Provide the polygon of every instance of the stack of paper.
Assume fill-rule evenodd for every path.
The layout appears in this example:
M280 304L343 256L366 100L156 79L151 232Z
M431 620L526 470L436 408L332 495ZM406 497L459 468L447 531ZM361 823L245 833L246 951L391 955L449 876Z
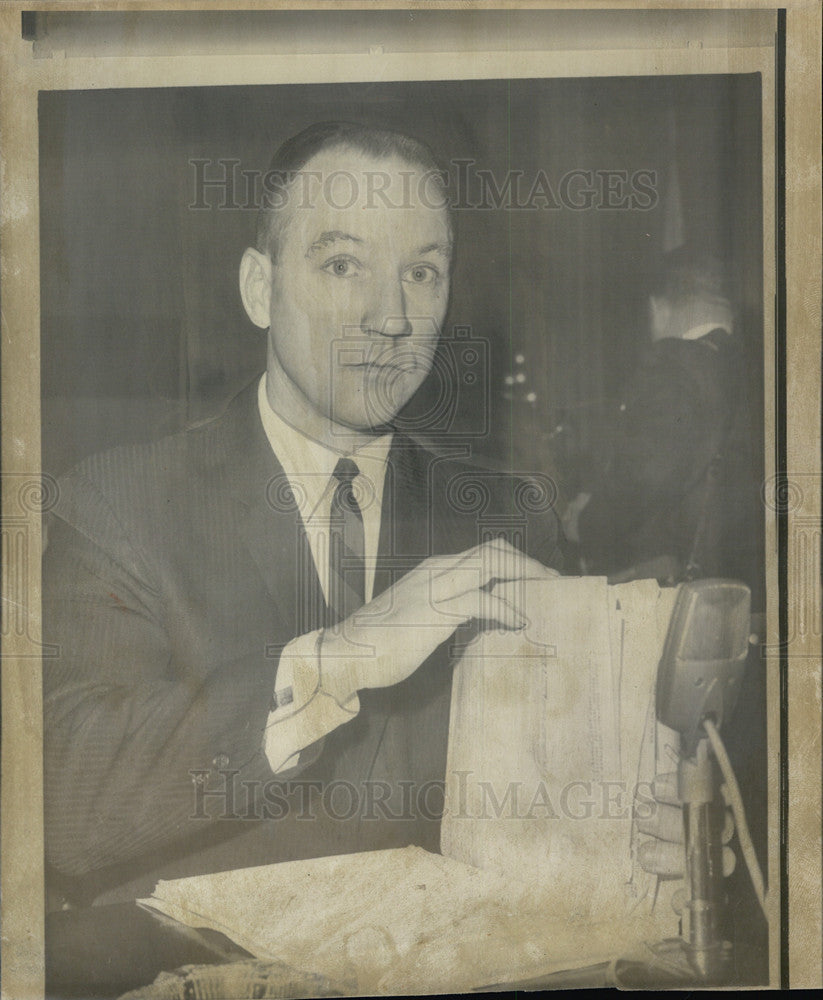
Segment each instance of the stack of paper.
M465 653L456 671L451 713L446 805L441 840L444 855L539 886L547 902L572 922L624 921L631 913L651 914L658 881L636 865L635 800L648 810L655 773L676 769L677 735L655 723L653 696L657 669L676 593L647 580L609 587L604 578L565 578L529 585L517 604L525 605L530 624L520 637L505 632L485 633ZM673 917L664 907L661 919Z

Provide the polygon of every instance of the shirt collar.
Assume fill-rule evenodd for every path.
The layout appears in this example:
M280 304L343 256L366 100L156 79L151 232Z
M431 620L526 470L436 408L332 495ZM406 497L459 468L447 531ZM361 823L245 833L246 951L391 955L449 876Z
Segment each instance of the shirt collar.
M730 335L731 331L727 324L715 321L715 322L706 323L693 327L682 334L682 339L687 340L697 340L717 329L721 330Z
M295 500L302 516L311 516L325 494L337 463L345 453L330 448L307 436L288 423L271 408L266 391L266 374L264 373L258 385L258 405L263 427L271 447L283 467L290 484L297 486ZM382 496L385 471L393 434L388 433L367 441L366 445L347 455L356 462L362 476L366 478L378 495Z

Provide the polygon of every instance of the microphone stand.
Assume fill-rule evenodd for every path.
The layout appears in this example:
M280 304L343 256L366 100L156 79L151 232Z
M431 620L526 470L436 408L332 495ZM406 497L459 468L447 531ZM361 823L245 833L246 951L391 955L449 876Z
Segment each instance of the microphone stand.
M708 579L683 584L677 598L658 669L656 698L657 720L681 736L681 755L678 765L678 798L682 802L688 899L682 911L681 936L647 944L634 954L576 971L573 981L564 972L518 986L525 989L554 986L615 986L639 989L726 985L734 970L733 944L724 939L726 907L722 859L725 806L720 789L719 770L706 726L709 721L716 730L734 709L747 658L750 630L750 588L736 581Z
M699 726L697 730L681 734L681 756L678 766L678 796L682 803L686 866L685 874L687 899L682 912L681 936L650 944L647 957L640 954L619 960L612 969L613 981L608 984L625 988L646 989L651 987L680 988L691 986L723 985L731 978L734 966L733 944L723 939L725 907L722 862L722 837L725 809L719 789L716 765L708 737Z
M683 806L687 900L682 912L681 937L662 942L653 960L666 980L689 977L699 985L722 984L733 975L733 945L725 939L725 892L722 860L725 811L715 758L705 724L710 721L718 729L734 708L747 657L750 628L750 589L744 584L731 580L707 579L683 584L677 597L658 670L656 696L657 720L681 735L681 755L678 765L678 796Z
M708 737L698 735L691 754L684 753L678 765L678 795L683 804L687 884L689 896L683 915L688 921L688 930L684 929L684 946L689 964L702 982L719 984L727 980L732 971L733 955L731 943L723 939L724 893L722 859L722 835L724 819L724 809L719 790L714 758L711 752Z

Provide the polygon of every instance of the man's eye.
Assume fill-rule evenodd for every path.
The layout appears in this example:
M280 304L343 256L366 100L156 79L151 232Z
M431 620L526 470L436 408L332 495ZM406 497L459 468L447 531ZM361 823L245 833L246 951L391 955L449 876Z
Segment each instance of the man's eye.
M355 261L347 258L335 258L323 264L322 269L338 277L352 277L357 271L357 266Z
M435 282L439 276L437 269L427 264L419 264L413 266L406 271L404 275L404 280L414 284L426 284Z

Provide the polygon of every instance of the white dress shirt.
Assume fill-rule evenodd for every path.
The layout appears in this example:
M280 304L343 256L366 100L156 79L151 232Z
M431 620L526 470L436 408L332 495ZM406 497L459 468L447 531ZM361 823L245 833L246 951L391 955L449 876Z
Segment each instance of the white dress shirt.
M731 330L730 325L721 321L715 322L704 323L689 329L681 335L681 339L686 340L698 340L717 329L721 329L728 334L731 334Z
M356 693L342 705L323 691L318 650L321 631L317 630L297 637L285 646L279 660L274 693L277 706L268 716L264 745L266 756L274 773L296 766L299 753L340 725L354 717L359 710L359 700ZM267 399L265 374L258 385L258 403L262 424L269 442L286 475L307 534L307 538L324 597L328 598L329 576L329 525L332 499L337 485L332 473L343 454L307 437L275 413ZM367 603L372 597L378 548L386 466L393 435L387 434L373 439L356 451L347 455L356 462L359 472L352 485L363 517L365 558L365 596Z

